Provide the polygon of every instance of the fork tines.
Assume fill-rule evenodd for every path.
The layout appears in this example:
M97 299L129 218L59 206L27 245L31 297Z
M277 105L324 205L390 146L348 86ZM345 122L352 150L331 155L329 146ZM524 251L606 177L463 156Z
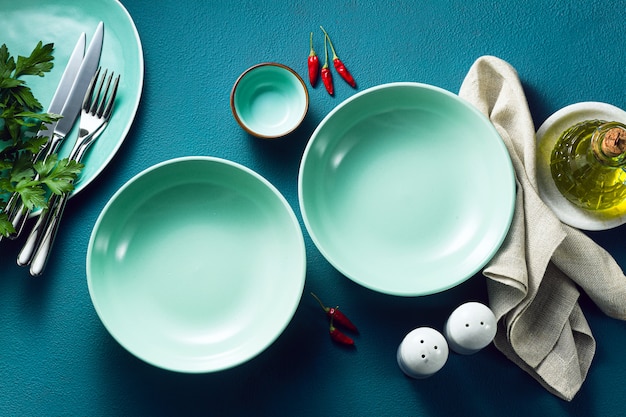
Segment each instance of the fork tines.
M113 82L113 86L107 101L107 92L109 91L114 74L114 71L107 77L107 70L105 69L101 79L100 76L101 68L98 68L92 79L88 89L88 92L84 99L82 108L84 112L89 113L95 116L106 119L110 117L114 100L117 92L120 76L121 75L116 76ZM100 78L100 82L97 86L97 91L95 95L93 94L96 89L98 78ZM101 98L102 91L106 81L106 88L104 88L104 93Z

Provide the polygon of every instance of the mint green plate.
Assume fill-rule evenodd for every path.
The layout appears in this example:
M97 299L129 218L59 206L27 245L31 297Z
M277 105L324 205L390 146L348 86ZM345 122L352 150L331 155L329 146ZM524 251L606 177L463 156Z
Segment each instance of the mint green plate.
M5 43L12 55L28 55L40 40L44 43L54 43L54 68L43 77L29 76L23 77L46 110L80 34L85 31L88 45L99 22L104 21L104 37L100 65L121 75L118 93L113 116L108 126L83 159L85 166L76 184L74 194L78 193L94 180L105 168L121 146L133 122L139 103L143 84L144 70L143 54L140 39L132 19L122 4L115 0L91 0L87 1L65 0L0 0L0 44ZM67 137L60 151L61 157L68 156L78 134L78 118L74 128Z
M411 296L431 294L451 288L477 273L496 254L508 231L514 210L515 186L514 171L506 148L494 127L479 111L456 95L436 87L415 83L392 83L371 88L355 95L342 103L324 118L313 134L305 150L299 173L299 202L305 225L315 244L325 258L344 275L367 288L392 295Z
M211 157L186 157L163 162L144 171L127 182L109 201L98 218L90 239L87 255L87 275L89 291L96 311L107 330L120 344L137 357L156 366L174 371L194 373L219 371L243 363L266 349L285 329L299 304L305 280L306 260L302 231L292 209L282 195L266 180L251 170L233 162Z

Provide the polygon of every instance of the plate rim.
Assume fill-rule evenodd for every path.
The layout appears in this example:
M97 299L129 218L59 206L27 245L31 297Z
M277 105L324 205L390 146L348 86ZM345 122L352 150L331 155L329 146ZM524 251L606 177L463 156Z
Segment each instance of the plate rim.
M312 134L304 150L298 173L298 200L301 214L307 231L316 247L322 255L336 270L349 279L358 284L373 291L393 296L414 297L430 295L442 292L461 284L479 272L496 254L504 242L512 224L515 209L516 195L516 181L514 168L508 150L497 129L489 119L469 101L458 95L440 87L425 83L424 82L391 82L374 86L357 93L340 103L322 119ZM306 209L303 193L303 176L308 155L313 147L319 132L328 121L345 106L365 95L385 88L406 87L419 88L437 92L456 100L477 116L494 134L499 140L498 145L507 162L510 188L510 199L507 203L506 226L501 229L494 241L494 247L489 251L489 255L474 267L468 275L451 281L447 285L428 290L391 290L376 286L351 275L328 254L311 225Z
M86 257L86 270L88 290L91 302L99 319L111 337L126 350L139 359L158 368L176 372L193 374L212 373L229 369L240 365L251 360L269 348L284 332L293 319L301 301L306 281L307 265L306 247L302 230L292 207L283 195L272 183L259 173L239 163L219 157L209 156L182 156L160 162L146 168L135 175L114 193L104 206L95 223L89 238ZM177 367L161 363L157 360L147 358L128 346L111 327L111 323L106 319L93 287L92 261L96 236L100 226L106 216L109 209L122 194L137 181L154 171L173 164L189 162L194 161L227 165L235 168L257 180L271 191L272 195L278 199L289 217L293 226L292 232L297 233L298 246L297 251L301 257L301 263L298 278L299 282L297 294L290 306L284 310L284 321L277 332L251 354L242 356L233 361L226 362L218 366L197 366ZM273 322L278 318L272 317Z

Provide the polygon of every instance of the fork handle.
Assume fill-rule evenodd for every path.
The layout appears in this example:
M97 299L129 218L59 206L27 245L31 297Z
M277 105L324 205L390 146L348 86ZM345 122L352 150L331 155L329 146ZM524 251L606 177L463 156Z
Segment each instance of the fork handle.
M38 218L36 223L30 233L17 257L17 264L21 266L30 265L41 243L42 242L53 212L58 204L59 196L52 194L48 203L48 207L42 210Z
M21 251L18 257L18 264L23 265L30 263L30 274L35 277L39 276L43 273L53 246L63 212L71 194L69 191L60 195L52 195L48 204L48 209L42 212L39 220L30 235L35 234L32 241L28 240L22 250L25 252L23 261L28 263L20 264ZM70 153L69 159L81 162L86 151L89 146L84 144L75 146ZM79 137L83 134L80 131Z
M8 236L11 240L17 238L19 234L15 225L19 222L25 208L20 200L20 196L18 192L11 193L11 195L3 211L7 214L8 219L13 225L16 230L16 232Z
M69 193L64 193L55 200L48 213L45 220L43 231L40 242L33 256L30 267L30 274L33 276L40 276L43 272L47 263L58 229L65 207L69 198Z
M38 218L36 223L27 238L17 258L17 264L21 266L25 266L31 263L35 252L41 239L49 214L48 214L55 195L50 197L49 208L43 209Z
M11 221L15 231L13 234L9 235L9 239L16 239L22 232L24 228L26 222L30 215L31 210L25 207L24 203L18 202L20 203L14 204L18 207L14 207L12 211L8 213L10 221Z

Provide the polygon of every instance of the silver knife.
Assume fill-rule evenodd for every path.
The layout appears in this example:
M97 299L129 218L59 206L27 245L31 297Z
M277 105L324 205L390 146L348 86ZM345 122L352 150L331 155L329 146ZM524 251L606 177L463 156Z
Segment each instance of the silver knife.
M53 140L62 141L71 129L79 112L88 88L95 73L98 67L102 47L104 26L102 21L100 22L91 41L79 70L73 86L62 111L63 114L67 113L71 117L65 117L58 122L54 130L53 136ZM18 255L17 261L18 265L23 266L27 265L31 262L35 249L39 244L43 229L36 225L28 237L21 251Z
M98 68L102 47L104 31L104 24L100 21L74 79L72 86L60 112L63 117L55 125L50 139L46 157L52 153L56 152L63 140L72 128L80 110L85 94L93 76ZM18 212L22 214L15 217L17 218L12 222L16 231L16 236L20 234L31 211L23 209Z
M47 110L47 113L57 114L61 114L65 102L69 94L83 59L86 41L86 36L83 32L79 38L70 57L63 74ZM15 227L20 225L23 227L22 217L24 220L28 217L28 213L26 213L19 197L18 192L12 194L4 210L7 214L9 219ZM47 142L33 158L33 162L41 159L48 154L54 152L51 148L52 136L56 122L43 124L37 134L37 136L44 136L49 138ZM16 232L8 237L15 239L21 231L16 228Z

